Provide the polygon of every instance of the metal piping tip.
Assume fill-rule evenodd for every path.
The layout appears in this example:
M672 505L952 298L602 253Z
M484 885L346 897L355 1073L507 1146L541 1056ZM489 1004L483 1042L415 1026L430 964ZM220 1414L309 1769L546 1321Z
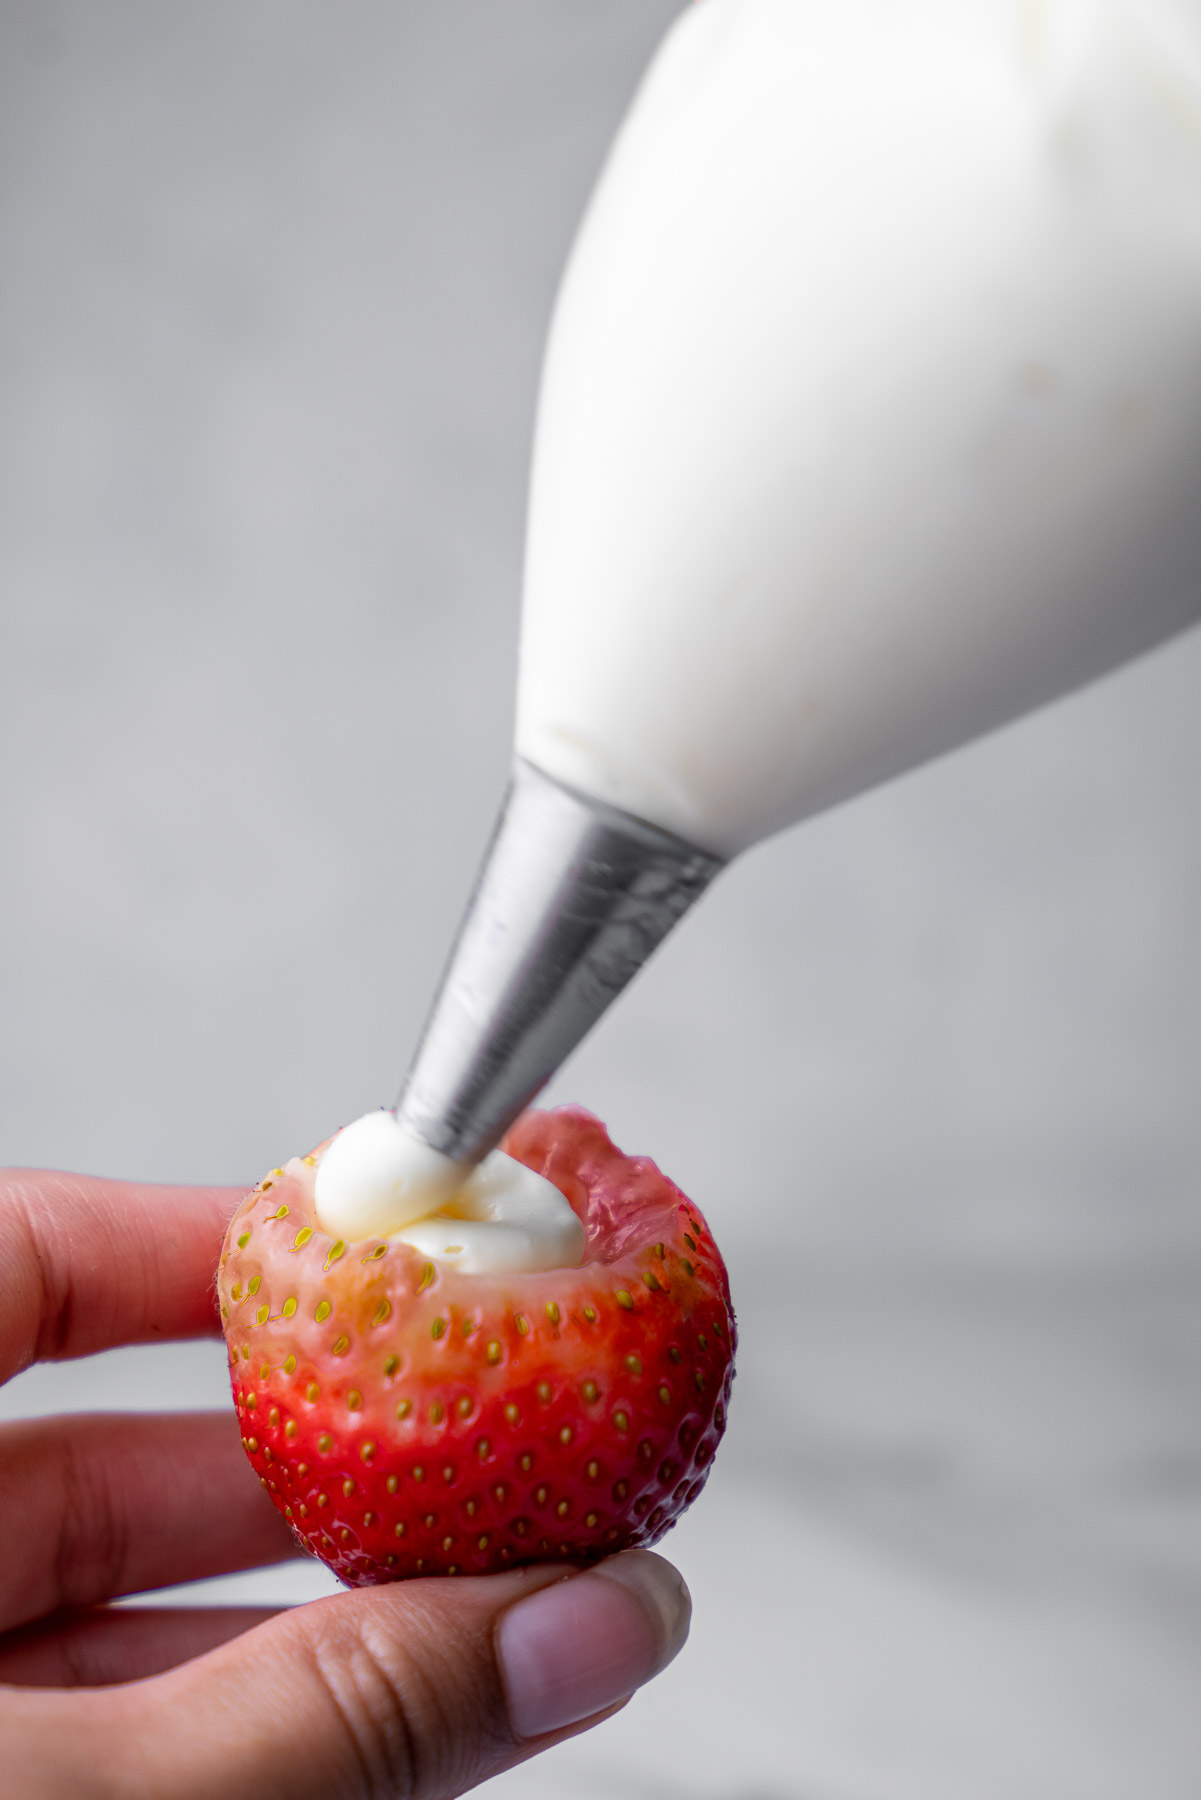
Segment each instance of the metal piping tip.
M567 788L518 757L499 818L397 1108L399 1120L417 1138L455 1160L473 1164L487 1154L723 867L722 860L618 809Z

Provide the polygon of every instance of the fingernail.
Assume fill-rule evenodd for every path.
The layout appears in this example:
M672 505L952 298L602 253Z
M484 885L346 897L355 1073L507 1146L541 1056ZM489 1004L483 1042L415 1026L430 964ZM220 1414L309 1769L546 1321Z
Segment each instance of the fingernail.
M514 1735L528 1739L582 1720L624 1699L659 1672L675 1657L687 1637L691 1608L688 1590L675 1568L652 1552L633 1550L543 1590L511 1607L501 1618L497 1632L497 1653Z

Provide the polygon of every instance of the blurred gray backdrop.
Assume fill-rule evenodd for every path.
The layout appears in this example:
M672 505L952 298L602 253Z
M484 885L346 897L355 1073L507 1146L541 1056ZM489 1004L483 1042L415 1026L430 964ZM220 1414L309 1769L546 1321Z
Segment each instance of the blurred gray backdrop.
M0 8L0 1160L146 1178L245 1182L396 1091L503 783L509 742L527 463L542 337L573 225L641 67L677 7L662 0L215 0L185 8L137 0L4 0ZM685 1656L620 1718L487 1791L555 1800L1195 1800L1201 1768L1201 1106L1200 638L1196 633L1074 700L762 848L729 874L555 1086L603 1114L626 1149L653 1154L707 1211L728 1251L744 1342L731 1431L707 1498L666 1544L693 1585L698 1621ZM9 1415L63 1406L224 1402L221 1350L207 1344L31 1372L1 1397ZM303 1565L202 1586L202 1597L299 1598L333 1585Z

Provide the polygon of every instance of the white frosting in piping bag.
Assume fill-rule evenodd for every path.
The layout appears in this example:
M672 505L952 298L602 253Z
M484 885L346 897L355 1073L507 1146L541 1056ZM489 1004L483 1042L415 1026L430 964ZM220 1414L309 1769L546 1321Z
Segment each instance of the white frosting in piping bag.
M517 730L518 750L556 777L725 855L1053 697L1195 619L1201 597L1201 14L1173 0L701 0L671 31L617 141L574 250L556 311L544 377L532 488Z
M533 474L517 719L517 750L550 775L724 856L1051 698L1188 624L1201 610L1201 17L1182 0L704 0L683 13L650 71L595 194L566 274L548 347ZM316 1172L320 1222L344 1238L391 1232L466 1269L537 1268L579 1260L583 1233L556 1189L494 1156L471 1178L378 1113L340 1133Z

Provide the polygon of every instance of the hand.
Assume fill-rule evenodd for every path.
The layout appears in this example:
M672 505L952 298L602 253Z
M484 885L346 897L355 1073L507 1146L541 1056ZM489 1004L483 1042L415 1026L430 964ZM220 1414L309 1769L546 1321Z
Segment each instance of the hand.
M0 1425L0 1684L0 1765L11 1800L66 1794L160 1800L450 1798L607 1716L676 1655L688 1631L689 1601L680 1576L654 1553L631 1551L584 1573L546 1566L492 1577L427 1580L341 1594L296 1609L108 1607L114 1597L282 1560L297 1549L247 1464L232 1413L86 1415ZM145 1186L13 1170L0 1175L0 1381L38 1361L80 1357L116 1345L215 1335L214 1277L217 1252L239 1191Z

